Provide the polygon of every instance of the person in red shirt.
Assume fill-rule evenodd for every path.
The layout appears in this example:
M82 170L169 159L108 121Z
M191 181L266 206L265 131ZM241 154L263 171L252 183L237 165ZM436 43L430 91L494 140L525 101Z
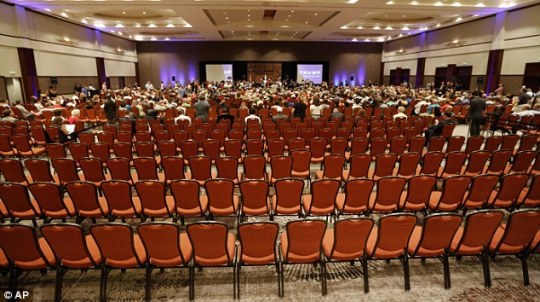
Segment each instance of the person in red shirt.
M73 111L72 109L71 115L68 119L68 123L71 124L76 124L79 120L80 114L80 110L78 109L74 109Z

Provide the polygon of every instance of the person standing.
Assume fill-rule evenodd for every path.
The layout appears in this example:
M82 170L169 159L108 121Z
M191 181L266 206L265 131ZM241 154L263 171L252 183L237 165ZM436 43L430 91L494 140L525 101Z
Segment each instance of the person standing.
M205 123L208 121L208 118L210 106L204 95L200 95L197 102L193 106L196 111L196 116L201 118Z
M303 121L306 115L306 112L307 106L303 100L298 100L295 104L294 102L293 111L293 116L301 119L301 121Z
M109 124L111 124L115 121L117 108L115 101L111 95L107 95L107 99L105 103L104 104L103 108L105 112L105 114Z
M486 104L485 100L481 96L481 91L473 91L473 98L470 102L469 112L471 119L470 134L471 136L480 135L480 127L483 121L484 116L484 112L486 108Z

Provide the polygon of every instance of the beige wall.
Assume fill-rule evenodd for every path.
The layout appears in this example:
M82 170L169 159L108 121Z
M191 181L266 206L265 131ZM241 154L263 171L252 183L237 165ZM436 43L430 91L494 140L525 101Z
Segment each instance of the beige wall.
M305 42L287 43L283 42L142 42L137 43L139 69L142 83L149 81L155 84L161 81L168 82L173 75L182 83L199 77L199 62L204 61L274 61L278 62L287 61L329 61L329 81L340 81L348 80L350 75L354 75L357 83L378 82L379 78L381 57L381 44L357 43Z
M489 51L499 49L504 49L503 61L501 71L501 81L509 93L517 93L522 81L526 63L540 62L540 24L539 20L540 12L540 4L530 7L502 13L492 16L442 29L420 34L402 39L395 40L385 43L383 49L382 60L385 64L384 76L389 76L390 70L398 67L411 69L411 76L416 74L416 68L411 68L419 58L426 58L424 83L428 83L433 81L436 68L454 64L460 66L473 65L471 88L476 86L476 78L487 74ZM451 42L459 39L459 46Z
M80 79L84 82L91 82L97 86L97 75L96 58L104 58L106 62L111 61L116 63L106 64L109 68L106 72L118 76L135 77L135 64L137 60L136 43L119 37L100 32L100 31L71 23L15 5L9 5L0 1L0 76L16 78L21 76L19 60L17 48L33 48L39 84L41 89L47 89L50 82L50 77L58 77L59 81L58 91L69 93L73 91L74 80ZM69 42L64 41L69 38Z

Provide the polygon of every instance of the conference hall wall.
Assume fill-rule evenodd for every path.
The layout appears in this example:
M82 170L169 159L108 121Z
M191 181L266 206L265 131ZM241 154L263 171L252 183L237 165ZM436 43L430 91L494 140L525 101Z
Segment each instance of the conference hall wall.
M118 84L121 77L126 85L135 82L137 57L135 43L122 38L104 33L100 31L75 24L27 9L23 7L0 2L0 56L2 60L0 67L0 77L4 77L8 85L0 84L0 89L4 89L10 92L10 79L22 79L23 85L30 83L32 87L22 87L33 95L39 89L45 91L56 79L57 83L57 91L61 94L72 94L75 83L92 84L97 87L102 86L98 82L99 77L106 77L113 84ZM20 96L9 92L7 97L12 101L23 98L21 88L19 87ZM98 70L98 61L102 61L103 70ZM20 62L31 65L26 65L22 70ZM0 90L0 97L6 94ZM27 100L30 96L24 96Z
M499 82L504 84L507 93L518 93L519 89L525 80L525 74L526 64L536 64L540 62L540 23L537 18L540 14L540 4L528 7L514 10L446 28L418 34L405 38L384 43L382 58L384 65L383 74L384 82L389 84L391 71L398 68L410 70L410 83L415 83L420 75L420 82L424 84L431 82L435 82L437 69L450 66L459 67L471 66L472 70L468 84L473 89L477 87L493 91ZM417 70L424 65L423 70ZM492 69L490 73L488 67ZM490 64L490 55L492 60Z
M151 81L155 85L162 81L166 83L171 80L173 76L182 83L200 78L199 69L199 62L230 62L234 61L255 62L328 62L329 81L340 83L347 81L353 76L355 84L362 85L370 81L379 82L382 43L345 43L323 42L234 42L137 42L138 63L141 82Z

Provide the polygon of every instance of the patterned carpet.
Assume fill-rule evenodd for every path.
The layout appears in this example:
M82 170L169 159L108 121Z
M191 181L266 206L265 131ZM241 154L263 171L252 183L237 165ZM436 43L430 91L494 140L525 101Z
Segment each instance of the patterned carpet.
M491 265L492 287L488 289L483 288L482 266L476 258L465 258L459 263L453 259L450 261L452 284L451 290L444 290L442 264L433 258L422 265L420 260L411 260L411 291L405 292L403 288L403 273L401 263L396 259L388 264L384 261L370 261L369 268L370 294L364 294L362 276L359 265L351 266L347 263L328 264L329 279L328 284L328 293L326 297L321 296L319 270L311 265L285 266L285 296L282 300L277 297L277 285L274 267L247 267L242 269L241 284L241 300L248 301L488 301L540 301L540 256L536 255L531 259L529 268L531 285L527 287L523 286L520 262L516 258L508 257L497 258ZM200 301L233 301L232 284L232 268L206 268L196 272L196 299ZM153 272L152 301L186 301L188 296L188 271L184 269L176 270L170 269L161 274L158 269ZM108 301L141 301L144 297L145 270L135 269L122 273L116 270L112 271L109 278ZM63 301L97 301L99 297L99 271L89 271L85 274L78 271L69 271L64 278ZM52 301L54 297L54 271L44 276L34 272L23 274L20 280L21 287L32 290L33 301Z

